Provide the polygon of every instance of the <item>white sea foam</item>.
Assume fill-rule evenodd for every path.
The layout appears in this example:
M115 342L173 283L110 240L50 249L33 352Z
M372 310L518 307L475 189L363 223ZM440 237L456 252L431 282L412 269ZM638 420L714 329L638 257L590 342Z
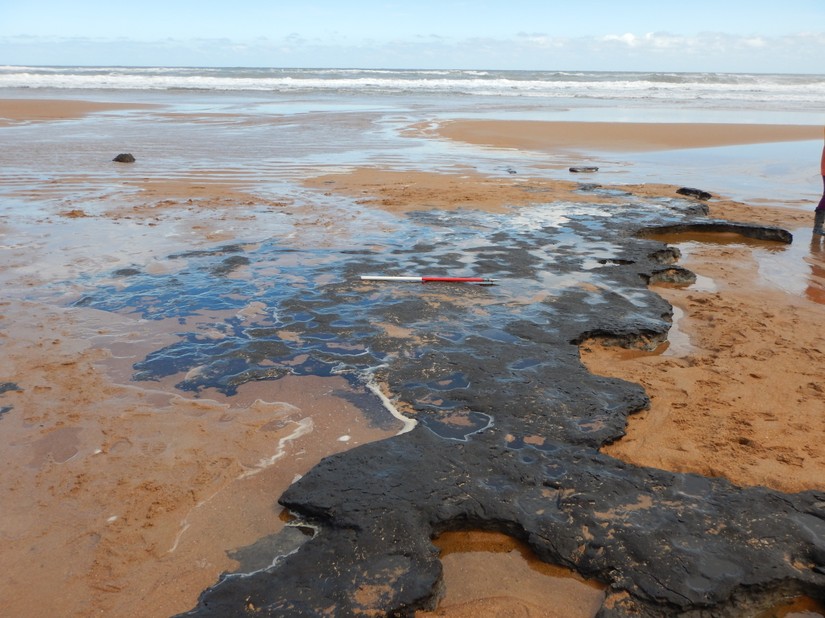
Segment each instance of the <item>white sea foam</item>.
M375 380L374 375L374 368L362 373L361 377L365 379L365 385L382 403L386 410L388 410L393 417L402 422L403 426L398 432L397 435L409 432L416 427L418 422L414 419L405 416L399 411L391 400L385 395L380 386Z
M288 444L313 431L314 424L311 418L307 417L296 422L290 421L295 425L295 429L289 434L279 439L276 451L272 456L261 459L253 468L247 470L240 475L238 479L244 479L253 476L270 467L273 465L286 454L286 448Z

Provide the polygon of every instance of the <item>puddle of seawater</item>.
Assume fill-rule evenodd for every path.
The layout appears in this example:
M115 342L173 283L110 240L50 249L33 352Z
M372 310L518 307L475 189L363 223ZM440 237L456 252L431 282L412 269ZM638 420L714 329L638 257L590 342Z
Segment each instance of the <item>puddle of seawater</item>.
M756 618L821 618L825 617L825 604L809 597L800 596L769 610L757 614Z
M643 237L673 245L678 245L689 243L720 245L738 245L756 248L763 248L767 250L783 251L788 245L774 241L763 240L746 237L736 232L710 232L688 231L684 232L659 234L645 234Z
M794 241L789 244L747 238L735 233L705 233L689 232L674 234L653 235L648 238L679 246L685 256L697 251L704 245L721 245L750 248L752 257L757 263L758 282L777 288L796 296L804 296L817 303L825 303L825 246L818 237L812 235L810 228L801 228L793 230ZM716 284L709 278L697 276L697 282L686 289L712 292L717 290Z
M718 287L714 279L711 278L704 275L696 274L696 281L691 285L686 288L687 289L701 292L714 293L718 291Z
M825 305L825 238L821 239L813 238L810 247L810 253L806 260L810 268L810 272L804 291L806 298L816 303Z
M571 570L542 562L527 545L508 535L496 532L475 530L445 532L433 541L440 551L446 595L439 603L438 616L455 607L493 597L517 600L538 608L553 608L556 613L552 614L569 618L590 618L596 615L603 601L605 587L597 582L586 580ZM421 612L419 616L432 615Z
M40 469L48 460L59 464L66 463L78 454L80 441L78 435L82 429L78 427L60 427L32 442L29 447L32 455L29 467Z
M794 240L792 244L785 246L783 250L777 251L762 247L754 247L753 256L757 263L759 279L796 296L804 296L814 302L825 304L825 245L820 237L813 235L810 228L801 228L793 231Z
M685 315L684 311L677 306L673 306L672 324L668 334L667 346L662 355L667 356L682 357L688 355L695 349L691 342L690 337L687 332L681 328Z

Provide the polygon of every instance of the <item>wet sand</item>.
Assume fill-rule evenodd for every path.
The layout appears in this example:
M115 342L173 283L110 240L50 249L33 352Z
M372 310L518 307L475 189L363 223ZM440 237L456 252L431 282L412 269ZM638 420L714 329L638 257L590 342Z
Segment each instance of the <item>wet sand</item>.
M607 204L611 202L610 198L587 197L575 192L579 187L578 182L524 177L487 177L469 169L446 173L424 172L411 170L401 171L379 168L356 168L350 171L308 178L303 184L308 187L322 190L331 195L345 195L357 198L357 203L397 214L413 211L437 209L442 210L474 209L497 213L512 211L519 205L527 205L550 199L572 202L595 201ZM673 193L673 187L666 187L665 192Z
M47 214L25 225L9 215L0 220L5 296L0 303L0 385L0 430L7 446L0 455L0 478L5 494L0 521L5 573L0 593L11 616L168 615L191 608L200 592L238 564L226 554L281 529L277 495L324 456L364 442L394 435L401 427L377 428L345 396L349 387L341 377L294 377L244 385L233 398L211 391L196 397L176 390L174 377L157 383L133 382L131 364L173 340L180 325L66 305L72 296L50 288L57 280L135 263L152 264L153 257L260 234L264 220L287 209L310 240L313 228L335 229L336 212L325 211L328 197L355 196L363 209L382 209L396 216L415 209L480 208L502 213L539 200L581 201L574 182L524 176L491 178L468 168L439 173L364 167L326 175L306 171L301 204L291 194L263 195L204 171L201 181L149 180L137 173L93 180L104 192L93 199L81 198L83 184L34 185L20 198L45 209ZM804 277L804 290L785 290L763 271L771 265L771 251L751 244L698 242L680 238L667 240L683 249L682 265L699 274L700 282L687 288L656 287L680 311L669 348L644 355L586 343L581 356L591 371L642 383L652 398L651 409L630 419L627 436L604 451L634 464L724 477L743 485L765 485L784 491L825 488L821 405L825 367L825 340L821 328L825 275L825 249L813 244L798 262L777 260L788 278ZM490 567L489 557L475 562L479 545L444 556L448 593L437 615L548 615L530 585L504 599L463 592L458 582L474 582ZM783 208L758 208L717 199L710 204L714 216L776 224L800 231L795 241L808 249L809 212ZM42 105L0 104L6 124L68 119L117 106L50 101ZM744 131L754 141L819 138L822 129L785 127L766 133ZM568 138L578 148L613 149L622 135L588 137L574 130ZM488 130L465 124L463 138L449 133L458 123L441 128L443 136L488 145ZM703 143L747 143L739 130L723 133L705 125ZM571 585L557 591L560 604L582 607L581 588ZM634 130L643 148L662 147L654 126ZM648 185L621 189L673 197L676 186ZM517 141L492 145L529 149L539 142ZM482 538L481 552L501 542ZM240 320L260 309L252 300ZM516 571L512 561L499 568Z
M590 618L597 612L604 599L603 586L595 582L588 582L570 570L540 562L527 546L509 536L500 533L479 531L444 532L435 542L441 553L441 561L444 566L447 597L436 612L419 612L420 617L445 616L456 618L479 616L519 616L535 618Z
M216 171L169 179L127 172L111 178L77 176L34 183L8 194L20 204L0 218L4 296L0 303L0 427L5 447L0 455L0 479L6 498L0 507L0 536L4 544L2 563L7 575L0 584L5 613L17 616L168 616L192 608L200 592L240 564L228 555L284 528L277 498L292 482L330 454L394 435L404 427L387 412L380 426L352 401L365 397L340 377L289 376L276 381L245 383L232 398L213 390L194 395L174 387L180 375L158 382L134 381L132 364L178 339L176 333L198 324L181 325L177 320L155 321L68 305L77 297L72 285L53 290L54 283L138 264L157 275L182 267L182 260L168 260L168 255L261 234L257 219L280 213L289 203L248 193ZM16 124L78 118L104 110L138 109L141 105L52 101L12 101L0 108ZM236 318L252 322L262 307L252 299ZM293 225L326 227L322 217L311 213ZM266 226L272 232L281 228L277 221Z
M343 378L287 377L276 382L246 384L230 399L213 392L196 398L176 391L172 383L130 383L131 364L173 336L153 325L88 309L62 309L27 302L2 304L2 377L15 384L2 401L13 408L1 420L5 446L0 457L5 498L2 510L3 562L8 572L0 586L6 612L14 616L169 615L189 609L200 591L213 583L220 572L238 568L225 552L253 543L283 527L275 499L290 483L328 454L396 433L376 428L345 396L351 390Z

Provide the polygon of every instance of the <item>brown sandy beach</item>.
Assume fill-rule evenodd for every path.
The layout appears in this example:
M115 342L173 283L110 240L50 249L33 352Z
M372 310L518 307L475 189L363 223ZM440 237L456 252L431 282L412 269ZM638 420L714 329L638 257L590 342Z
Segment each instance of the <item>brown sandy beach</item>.
M821 326L825 304L823 270L825 247L814 240L803 257L809 280L803 294L797 295L778 289L759 276L754 244L707 241L684 246L681 264L703 277L697 285L686 288L657 286L656 290L679 310L677 327L685 340L656 354L620 352L596 346L584 346L581 356L592 372L642 382L652 399L651 409L631 418L626 437L605 449L606 453L636 464L727 478L740 485L763 485L787 492L822 489L825 455L822 451L823 429L822 409L825 391L821 376L825 354L825 334ZM807 246L809 213L766 209L753 213L763 222L797 230L797 242ZM712 207L712 214L724 218L735 214L722 203ZM679 246L678 237L668 241Z
M0 99L0 127L32 122L42 122L77 119L91 113L131 109L148 109L150 105L134 103L98 102L80 100L60 99Z
M0 456L2 566L7 574L0 587L5 610L16 616L165 616L192 608L200 592L236 563L225 554L283 528L277 496L325 455L396 434L400 427L377 429L346 396L349 387L342 378L296 377L244 385L234 398L211 392L198 399L176 391L173 379L142 384L131 379L131 364L173 339L179 325L67 305L48 291L53 280L127 260L152 264L153 256L255 235L264 212L290 210L310 239L312 226L332 227L336 214L324 211L329 197L355 196L359 206L401 216L409 210L467 208L509 213L538 199L581 200L573 181L519 175L492 177L458 166L442 172L377 168L306 170L300 206L292 194L262 196L241 182L226 182L201 170L201 183L186 176L155 181L124 171L112 182L101 175L99 207L72 196L72 184L29 186L21 199L45 204L52 211L25 226L11 216L0 217L0 241L4 254L0 280L7 291L0 303L0 384L10 384L0 403L12 409L0 416L4 447ZM825 246L810 243L811 211L782 207L755 207L720 198L710 201L711 216L783 226L795 232L800 259L779 264L808 281L802 294L779 287L759 269L775 250L754 243L688 238L665 239L683 250L682 265L700 276L695 286L655 288L678 310L670 344L651 353L603 347L592 341L582 346L582 359L592 372L642 383L652 399L651 409L631 418L625 438L605 448L606 453L634 464L728 478L739 485L763 485L787 492L825 488L825 421L822 417L825 367ZM430 137L504 148L625 151L819 139L821 127L758 125L669 125L455 121L425 133ZM455 593L490 566L489 557L476 562L471 552L504 542L482 537L480 547L465 537L465 549L444 557L447 595L436 615L558 616L593 615L603 594L578 581L554 591L558 609L549 612L528 585L483 600ZM104 111L142 108L138 105L73 101L0 100L0 130L23 123L66 120ZM527 568L518 546L498 546L506 570ZM672 196L677 187L665 185L621 186L631 192ZM82 225L97 243L68 239L65 225ZM238 319L248 319L262 308L251 300Z
M441 124L433 132L448 138L479 145L521 149L632 152L637 151L694 148L820 139L821 127L806 125L726 124L697 125L689 123L579 122L459 120Z

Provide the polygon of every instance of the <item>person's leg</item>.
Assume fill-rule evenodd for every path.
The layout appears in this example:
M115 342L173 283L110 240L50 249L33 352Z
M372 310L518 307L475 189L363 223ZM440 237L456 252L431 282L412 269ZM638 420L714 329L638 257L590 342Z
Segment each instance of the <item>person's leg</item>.
M814 234L825 235L825 175L823 175L823 195L815 211L814 228L813 230ZM823 160L823 165L825 165L825 151L824 149Z

